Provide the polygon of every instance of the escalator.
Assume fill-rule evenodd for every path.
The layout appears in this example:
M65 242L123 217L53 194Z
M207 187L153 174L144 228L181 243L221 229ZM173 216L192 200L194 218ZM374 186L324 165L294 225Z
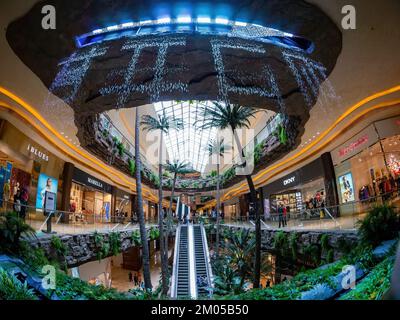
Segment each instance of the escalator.
M171 290L170 294L172 298L190 298L195 299L209 294L209 290L212 286L212 274L205 232L203 225L181 225L177 228L174 258L173 272L171 280Z

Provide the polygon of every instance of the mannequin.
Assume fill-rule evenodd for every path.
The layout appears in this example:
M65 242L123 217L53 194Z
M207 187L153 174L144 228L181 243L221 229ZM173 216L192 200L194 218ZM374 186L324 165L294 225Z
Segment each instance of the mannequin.
M9 201L10 199L10 179L8 179L7 182L4 183L3 190L3 197L5 202Z
M20 187L19 182L17 182L13 189L13 198L15 196L20 189Z

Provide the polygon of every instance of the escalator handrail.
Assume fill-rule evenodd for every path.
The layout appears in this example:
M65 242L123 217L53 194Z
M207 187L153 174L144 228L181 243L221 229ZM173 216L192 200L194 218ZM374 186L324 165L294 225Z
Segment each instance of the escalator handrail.
M207 276L208 284L209 288L212 288L214 286L213 282L213 275L212 271L210 255L208 245L205 231L204 226L203 224L200 225L202 237L203 247L204 252L203 253L205 257L206 264Z
M176 229L175 241L174 254L173 268L171 280L171 292L170 296L173 298L177 298L177 293L178 273L177 275L178 267L179 247L181 230L181 226L179 226Z

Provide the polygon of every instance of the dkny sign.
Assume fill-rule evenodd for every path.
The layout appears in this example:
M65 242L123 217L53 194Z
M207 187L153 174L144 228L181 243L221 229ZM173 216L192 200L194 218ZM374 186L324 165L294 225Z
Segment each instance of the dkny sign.
M295 176L293 176L287 179L283 180L283 185L285 186L291 184L295 182Z

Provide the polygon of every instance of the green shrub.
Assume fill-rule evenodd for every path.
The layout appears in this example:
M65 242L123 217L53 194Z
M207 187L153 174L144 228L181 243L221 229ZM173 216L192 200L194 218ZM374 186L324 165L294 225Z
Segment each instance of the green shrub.
M289 240L289 244L291 251L292 259L295 260L297 259L297 254L298 246L297 242L298 238L298 234L295 232L294 232L290 235Z
M25 236L29 238L36 237L35 230L30 226L14 212L8 212L4 214L6 215L0 217L0 251L11 253L18 253L21 249L21 237Z
M140 231L138 230L133 230L131 236L131 240L133 244L134 245L136 246L141 245L141 238Z
M150 240L154 240L158 239L160 234L158 228L154 227L151 227L149 231L149 236Z
M393 269L394 261L394 257L389 257L375 267L367 277L363 280L352 290L340 297L340 300L377 300L381 299L384 293L390 288L391 276Z
M384 204L386 205L377 206L372 209L363 220L358 223L359 227L358 232L361 242L366 245L377 246L382 242L386 240L390 240L395 238L398 236L400 228L399 227L399 220L397 215L394 211L394 207Z
M28 288L27 283L21 283L15 276L10 274L6 271L0 267L0 300L37 300L33 290Z
M110 246L107 242L104 241L104 236L96 231L94 233L94 240L96 247L97 251L96 256L97 254L97 260L99 260L99 261L105 257L109 256Z
M274 240L273 245L274 250L278 251L281 255L283 255L287 254L288 243L288 239L287 235L284 231L280 230L281 231L276 232L274 236Z
M51 243L52 247L56 250L57 254L61 256L65 256L68 252L68 248L66 246L61 240L59 237L53 235L51 238Z
M128 162L129 170L131 175L134 176L136 171L136 164L134 160L133 159L129 159Z
M109 235L109 250L112 254L113 256L118 255L121 251L121 246L120 233L116 232L110 232Z

